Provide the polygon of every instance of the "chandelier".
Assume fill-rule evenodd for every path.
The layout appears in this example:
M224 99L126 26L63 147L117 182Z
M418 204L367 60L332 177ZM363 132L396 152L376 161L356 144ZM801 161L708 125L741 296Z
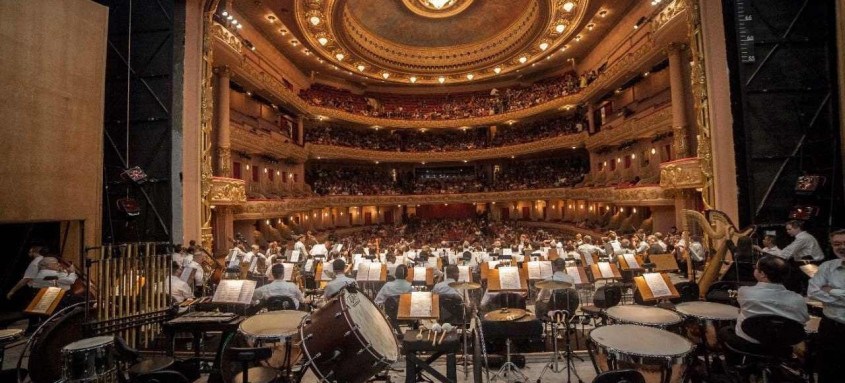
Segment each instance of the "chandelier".
M419 0L423 5L429 8L432 8L436 10L443 10L452 6L458 1L456 0Z

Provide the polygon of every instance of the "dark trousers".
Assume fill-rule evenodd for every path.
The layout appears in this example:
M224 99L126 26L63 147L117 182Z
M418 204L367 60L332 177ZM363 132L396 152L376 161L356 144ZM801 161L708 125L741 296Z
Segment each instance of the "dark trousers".
M816 351L817 359L815 364L818 375L818 383L835 383L842 382L845 377L845 362L843 362L843 348L845 345L845 324L823 317L820 323L817 340Z

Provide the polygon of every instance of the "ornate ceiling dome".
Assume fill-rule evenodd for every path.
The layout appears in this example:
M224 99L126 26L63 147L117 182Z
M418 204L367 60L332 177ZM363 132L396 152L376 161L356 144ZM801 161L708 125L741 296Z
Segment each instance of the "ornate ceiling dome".
M587 0L385 0L296 0L294 9L297 25L311 49L339 67L376 79L399 83L456 83L484 79L517 70L542 58L567 42L586 13Z

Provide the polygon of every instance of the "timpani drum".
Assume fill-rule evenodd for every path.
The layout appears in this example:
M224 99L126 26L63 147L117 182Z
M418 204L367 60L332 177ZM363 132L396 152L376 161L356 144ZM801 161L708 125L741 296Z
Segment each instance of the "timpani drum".
M117 364L115 356L114 336L101 336L79 340L64 346L61 351L63 367L62 372L64 383L81 383L85 382L108 383L117 382Z
M320 381L332 381L356 383L364 382L377 373L393 364L399 357L399 344L387 319L371 300L362 293L342 290L340 294L326 302L325 306L311 314L300 328L300 332L306 365L310 366Z
M677 305L675 309L686 318L691 319L684 325L684 334L692 341L697 344L704 344L703 340L706 340L706 346L708 350L718 351L720 349L719 342L717 335L719 330L723 327L730 326L735 326L739 311L737 307L725 304L713 302L694 301L692 302L684 302ZM705 337L702 339L702 333Z
M657 307L634 305L620 305L607 308L605 311L606 315L613 323L622 324L632 324L663 329L670 329L680 324L684 320L681 316L673 311Z
M307 313L293 310L282 310L263 313L248 318L241 323L238 330L238 335L251 347L270 347L273 351L272 356L264 362L267 366L282 369L290 367L300 359L301 355L299 344L299 334L298 329Z
M648 383L674 383L683 381L687 367L689 356L694 348L693 343L681 336L661 329L628 324L617 324L594 328L589 335L588 350L597 373L620 369L634 369L640 372Z
M0 329L0 347L4 346L8 344L16 341L22 338L24 333L24 329Z

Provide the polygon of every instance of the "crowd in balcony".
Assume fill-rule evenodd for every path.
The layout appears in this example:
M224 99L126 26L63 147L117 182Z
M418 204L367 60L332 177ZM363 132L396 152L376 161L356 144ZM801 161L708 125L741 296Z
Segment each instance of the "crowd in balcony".
M403 129L392 130L356 129L321 125L309 128L305 133L306 141L316 144L341 146L375 150L409 152L436 152L480 149L512 145L581 132L585 130L586 123L582 114L577 113L572 115L556 117L500 128L492 138L487 128L480 128L460 130L426 131Z
M501 170L496 176L490 189L499 191L572 187L581 182L589 171L586 161L579 158L572 159L556 159L525 161L519 161L507 166L502 166Z
M344 168L314 168L306 172L306 182L311 184L313 192L318 195L330 196L345 195L359 196L368 195L392 195L403 194L403 190L386 169L376 168Z
M563 75L542 80L528 86L518 86L501 89L494 88L488 91L457 93L442 95L412 95L375 93L356 94L349 91L317 83L300 92L300 97L312 105L338 109L351 113L374 117L396 119L435 120L444 120L481 117L515 111L531 107L565 96L576 93L589 84L588 76L578 76L573 73Z

